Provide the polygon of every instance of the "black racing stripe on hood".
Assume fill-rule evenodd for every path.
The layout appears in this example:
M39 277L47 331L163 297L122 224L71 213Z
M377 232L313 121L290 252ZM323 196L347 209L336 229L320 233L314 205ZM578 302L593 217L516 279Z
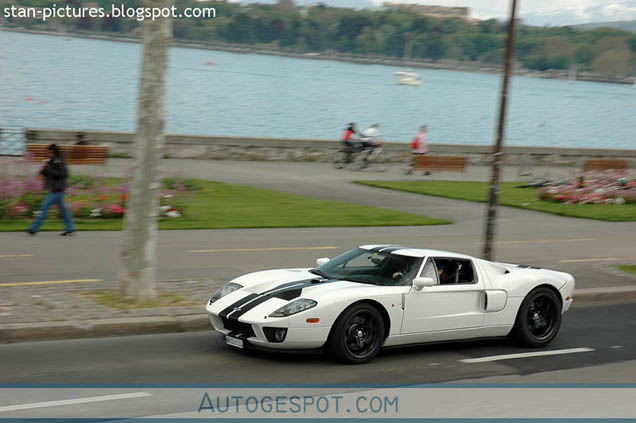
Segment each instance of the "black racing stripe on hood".
M251 294L226 308L219 315L220 317L238 321L239 317L259 305L273 298L283 299L289 301L299 297L304 289L312 286L339 281L338 279L324 279L314 278L309 279L285 283L259 294Z
M234 308L239 307L244 304L252 300L253 300L259 296L259 294L249 294L241 299L222 310L219 314L219 317L224 318L226 318L228 314L232 312Z
M289 301L296 298L300 297L301 296L303 287L298 287L300 288L293 288L278 292L270 296L277 298Z
M268 290L263 292L258 295L268 295L287 288L293 287L301 283L308 283L318 278L313 278L311 279L306 279L289 282L280 285Z
M233 311L228 314L227 317L229 320L238 321L239 317L259 305L273 298L268 295L263 295L247 303L243 306L237 307L233 309Z

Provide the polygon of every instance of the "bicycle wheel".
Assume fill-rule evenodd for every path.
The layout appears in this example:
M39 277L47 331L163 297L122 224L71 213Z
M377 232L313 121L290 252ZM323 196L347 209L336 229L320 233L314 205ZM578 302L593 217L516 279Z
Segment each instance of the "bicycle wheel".
M362 170L368 167L369 163L368 158L369 160L370 152L369 150L361 150L356 156L353 162L353 165L354 169L358 170Z
M374 155L373 159L374 167L378 172L382 172L386 171L388 163L387 157L382 149L379 149Z
M339 150L334 153L332 157L332 163L333 167L337 169L341 169L345 167L346 165L346 155L345 151L341 150Z

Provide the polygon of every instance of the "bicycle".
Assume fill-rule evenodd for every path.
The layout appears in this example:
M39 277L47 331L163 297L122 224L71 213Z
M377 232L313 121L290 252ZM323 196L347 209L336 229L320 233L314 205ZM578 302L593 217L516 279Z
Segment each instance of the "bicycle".
M362 170L367 168L371 165L375 165L376 170L381 172L385 171L387 161L382 147L369 143L364 142L343 148L335 152L332 157L332 165L337 169L341 169L351 165L356 170Z

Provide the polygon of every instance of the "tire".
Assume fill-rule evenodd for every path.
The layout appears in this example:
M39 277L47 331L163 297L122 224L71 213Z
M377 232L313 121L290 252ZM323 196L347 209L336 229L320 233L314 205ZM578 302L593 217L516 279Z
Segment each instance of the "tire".
M369 163L368 158L370 154L367 150L364 150L359 153L356 156L353 162L354 169L357 170L361 170L365 169L369 167Z
M379 172L385 172L386 170L388 161L385 154L383 150L381 150L375 157L374 161L376 164L376 170Z
M523 301L517 315L515 323L511 334L521 345L529 347L539 348L547 346L555 337L560 329L561 319L561 302L558 296L552 289L545 287L539 287L530 292Z
M341 169L345 167L346 165L346 154L344 151L340 150L335 152L332 157L332 161L333 167L337 169Z
M370 361L378 354L385 338L385 327L383 319L379 311L374 306L364 303L358 303L348 308L339 316L333 326L326 344L326 352L332 359L349 364L362 364Z

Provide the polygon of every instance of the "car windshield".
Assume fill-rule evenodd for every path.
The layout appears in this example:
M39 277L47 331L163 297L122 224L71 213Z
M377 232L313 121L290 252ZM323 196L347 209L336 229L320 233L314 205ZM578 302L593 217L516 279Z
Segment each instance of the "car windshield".
M422 259L383 252L360 249L355 249L345 253L314 269L316 274L320 274L325 277L386 286L397 286L410 284L418 269Z

